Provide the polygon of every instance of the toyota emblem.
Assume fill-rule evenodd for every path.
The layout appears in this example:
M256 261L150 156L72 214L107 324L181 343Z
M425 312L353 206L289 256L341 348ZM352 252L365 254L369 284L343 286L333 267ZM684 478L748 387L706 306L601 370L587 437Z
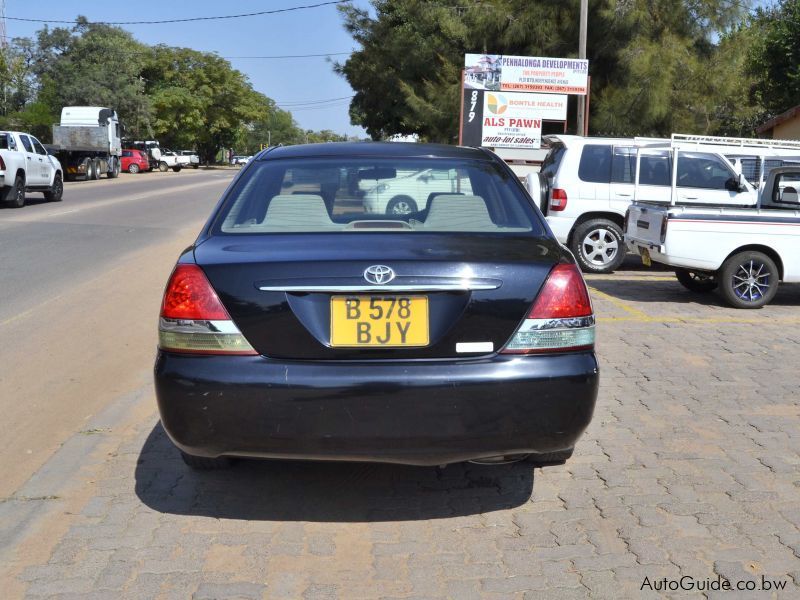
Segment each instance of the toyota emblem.
M391 282L395 277L395 272L390 267L383 265L372 265L365 270L363 274L364 277L367 282L378 285L382 285Z

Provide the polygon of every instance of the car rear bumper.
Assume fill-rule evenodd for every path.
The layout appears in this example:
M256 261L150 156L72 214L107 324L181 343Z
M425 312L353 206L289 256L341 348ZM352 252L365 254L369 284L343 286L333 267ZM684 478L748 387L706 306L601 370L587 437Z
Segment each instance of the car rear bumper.
M483 359L440 361L308 362L271 360L263 357L188 356L159 351L155 367L155 384L162 424L173 442L188 454L213 457L222 455L304 459L390 462L420 465L435 465L510 454L550 452L572 448L591 420L598 388L598 365L592 352L544 356L496 356Z

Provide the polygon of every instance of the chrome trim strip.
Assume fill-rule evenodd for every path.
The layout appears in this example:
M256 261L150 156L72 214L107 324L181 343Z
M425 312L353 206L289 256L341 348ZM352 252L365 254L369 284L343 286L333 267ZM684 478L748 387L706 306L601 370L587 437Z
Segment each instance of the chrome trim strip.
M292 292L324 292L329 293L366 292L379 294L383 292L422 292L445 291L474 291L498 289L502 284L473 283L468 280L461 283L445 284L417 284L357 285L293 285L261 286L257 289L263 291Z
M182 333L201 333L236 334L241 335L241 332L233 322L229 320L187 320L169 319L161 317L159 323L159 331Z
M546 330L564 330L593 327L595 324L595 318L593 314L592 316L555 319L525 319L517 332L541 331Z

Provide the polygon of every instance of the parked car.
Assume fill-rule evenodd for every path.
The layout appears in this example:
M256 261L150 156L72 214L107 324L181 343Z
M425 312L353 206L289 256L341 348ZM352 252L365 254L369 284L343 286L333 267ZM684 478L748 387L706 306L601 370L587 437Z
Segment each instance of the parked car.
M155 386L162 424L188 465L198 468L224 467L232 456L387 462L436 466L466 460L493 462L527 458L539 465L564 462L590 421L597 396L598 365L594 350L594 316L587 288L571 254L556 241L518 179L497 156L482 150L425 144L341 143L271 148L247 165L224 195L194 244L180 258L166 286L159 323L159 348L155 366ZM443 193L431 199L423 215L374 214L364 211L358 181L380 181L391 185L399 172L452 171L470 183L471 193ZM303 186L302 193L283 183L290 181Z
M749 208L720 204L709 206L666 206L634 201L626 217L626 239L631 249L639 254L646 265L654 261L674 268L679 282L693 292L707 292L718 288L724 300L734 308L759 308L772 301L780 281L800 283L800 197L800 166L775 168L771 171L755 207ZM744 177L739 175L737 184L743 185ZM681 169L681 158L679 154L677 167Z
M238 165L240 166L246 164L254 157L250 156L237 155L232 157L230 165Z
M376 214L410 214L426 208L432 195L457 193L472 194L469 178L459 177L457 173L442 169L429 168L424 170L410 173L385 182L378 183L364 194L364 208L367 213Z
M159 169L161 172L165 172L171 169L175 172L180 172L184 166L187 166L188 161L188 157L184 157L173 151L166 149L161 149L161 156L159 165Z
M195 151L189 150L183 150L178 152L179 155L185 157L189 157L185 164L185 166L197 169L200 163L199 155Z
M135 149L123 149L121 157L121 164L122 170L134 174L149 170L149 160L147 155L145 152Z
M541 167L542 180L539 203L555 236L570 248L585 272L607 273L616 269L624 260L623 223L625 212L633 200L636 183L637 148L649 148L641 155L640 198L663 202L670 202L672 165L668 158L672 146L695 152L694 158L684 157L699 170L712 171L718 193L712 196L700 188L683 190L679 203L694 203L698 197L704 202L726 202L743 205L754 205L757 197L756 189L770 169L792 160L800 160L800 144L775 140L756 140L682 135L674 134L671 140L644 138L629 139L595 138L561 135L545 136L550 150ZM723 188L731 172L744 173L749 180L746 190L732 192ZM690 164L683 174L689 177L689 170Z
M27 192L42 192L47 201L61 201L63 194L63 182L64 172L61 164L56 157L48 153L38 139L28 133L12 131L0 131L0 200L8 206L19 209L24 206Z

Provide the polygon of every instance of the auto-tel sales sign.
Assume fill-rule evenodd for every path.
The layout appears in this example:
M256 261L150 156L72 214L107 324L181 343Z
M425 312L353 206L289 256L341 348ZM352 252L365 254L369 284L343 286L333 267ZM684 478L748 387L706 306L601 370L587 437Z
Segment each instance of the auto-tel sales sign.
M481 135L481 146L515 148L539 148L541 144L542 120L566 120L567 95L516 93L505 93L484 91Z

